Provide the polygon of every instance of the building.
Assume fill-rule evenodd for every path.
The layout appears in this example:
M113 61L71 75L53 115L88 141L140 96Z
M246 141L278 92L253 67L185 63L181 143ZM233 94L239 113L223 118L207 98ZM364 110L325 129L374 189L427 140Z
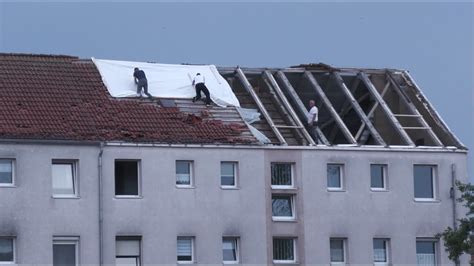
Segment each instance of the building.
M235 68L218 67L220 73L230 84L242 107L258 109L262 118L249 126L235 107L206 109L203 104L184 99L113 98L109 95L93 62L70 56L0 54L0 263L72 265L151 265L184 263L205 264L237 263L244 265L292 264L311 265L325 264L438 265L450 264L442 242L434 237L466 213L454 199L456 191L452 189L454 180L467 181L466 148L452 133L405 70L334 68L321 63L281 69ZM319 109L317 136L312 137L306 125L307 102L314 98ZM271 141L262 143L256 129Z

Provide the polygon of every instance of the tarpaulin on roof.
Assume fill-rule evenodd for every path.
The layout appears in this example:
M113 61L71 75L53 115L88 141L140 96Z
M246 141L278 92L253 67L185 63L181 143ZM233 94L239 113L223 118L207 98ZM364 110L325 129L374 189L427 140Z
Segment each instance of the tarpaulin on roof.
M205 76L205 83L210 92L212 101L220 106L240 106L239 102L228 83L219 73L214 65L186 65L164 64L110 60L106 60L91 58L97 67L110 94L114 97L136 97L136 87L133 76L134 68L137 67L145 72L148 82L148 92L155 97L170 98L191 98L195 96L195 90L192 85L192 81L197 72Z

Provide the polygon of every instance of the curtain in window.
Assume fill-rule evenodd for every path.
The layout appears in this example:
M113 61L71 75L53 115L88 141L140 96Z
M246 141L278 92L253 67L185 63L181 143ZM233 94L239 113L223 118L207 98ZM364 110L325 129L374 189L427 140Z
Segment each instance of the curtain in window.
M292 209L291 196L272 196L272 210L273 216L292 217Z
M344 243L342 239L333 239L331 240L330 241L330 252L331 262L344 262Z
M53 194L68 195L74 194L73 168L73 164L52 164L52 171L53 181L52 179L53 187Z
M293 239L274 239L273 242L273 259L276 260L289 261L293 261L294 259L294 246Z
M9 238L0 238L0 262L13 262L13 252L14 254L13 247L13 239Z
M182 162L178 161L177 163L176 161L176 184L179 185L190 185L190 162Z
M177 257L178 261L192 261L192 239L190 238L178 238L177 243Z
M373 240L374 258L374 262L387 262L386 251L386 241L382 239L375 239Z
M291 174L292 176L291 169L291 164L275 163L271 165L271 184L277 186L291 186L292 184L292 179Z

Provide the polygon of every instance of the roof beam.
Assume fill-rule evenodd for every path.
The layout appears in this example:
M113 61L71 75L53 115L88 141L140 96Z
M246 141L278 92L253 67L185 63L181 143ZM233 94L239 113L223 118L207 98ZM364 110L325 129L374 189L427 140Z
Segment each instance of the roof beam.
M280 104L285 114L292 123L292 126L296 126L296 131L299 132L306 141L308 143L311 145L315 145L314 141L305 128L298 117L283 93L280 88L273 75L267 70L263 72L264 80L268 80L272 86L268 86L271 93ZM275 91L278 96L276 98Z
M246 90L251 96L257 105L258 108L264 117L267 121L271 128L274 133L279 141L281 145L287 145L286 141L285 140L275 125L268 112L261 101L248 80L242 70L238 67L235 71L236 71L237 76L243 85Z
M357 144L356 140L354 138L338 114L335 110L330 101L327 97L322 89L319 85L311 72L307 71L305 71L304 76L310 83L313 88L315 91L320 97L333 118L336 122L340 128L343 134L346 138L351 144Z
M301 116L306 117L307 117L308 112L306 108L300 98L291 84L284 73L282 71L278 71L277 73L277 77L279 78L283 85L283 87L287 92L290 97L296 106ZM329 141L327 139L322 132L318 126L316 129L318 136L322 143L326 145L330 145Z
M428 124L421 115L417 109L414 105L409 99L407 95L402 91L402 89L392 76L390 72L389 73L388 71L386 75L389 81L394 87L394 91L398 94L399 98L402 98L405 105L415 117L422 126L423 127L425 127L429 135L436 145L440 146L444 146L443 144ZM407 129L406 126L405 129Z
M380 145L387 146L387 145L364 112L357 101L347 87L344 82L342 78L338 72L333 72L332 76L335 78L336 82L341 89L349 100L353 108L356 112L360 118L362 123L365 123L374 139L375 139L376 143Z
M368 77L364 72L360 72L359 75L360 78L369 91L379 104L380 105L387 116L389 120L396 130L397 132L405 143L406 144L410 146L415 146L415 144L414 143L393 114L389 107L383 99L377 90Z

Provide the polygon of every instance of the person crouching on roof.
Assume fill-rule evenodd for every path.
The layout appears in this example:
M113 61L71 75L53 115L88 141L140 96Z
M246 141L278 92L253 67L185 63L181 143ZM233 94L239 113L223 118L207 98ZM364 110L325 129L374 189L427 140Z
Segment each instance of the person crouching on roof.
M205 77L199 73L197 73L193 80L192 85L195 86L196 94L197 95L193 98L193 102L197 101L201 99L201 90L206 96L206 101L205 101L207 106L210 106L211 102L210 95L209 91L205 85Z
M148 97L150 97L151 99L152 95L148 93L148 84L146 76L144 71L139 69L139 68L136 67L135 66L133 75L135 83L137 86L137 97L141 97L141 96L142 87L144 92Z

